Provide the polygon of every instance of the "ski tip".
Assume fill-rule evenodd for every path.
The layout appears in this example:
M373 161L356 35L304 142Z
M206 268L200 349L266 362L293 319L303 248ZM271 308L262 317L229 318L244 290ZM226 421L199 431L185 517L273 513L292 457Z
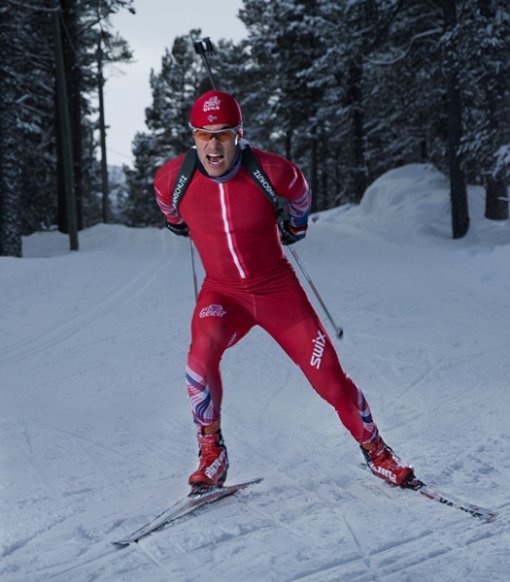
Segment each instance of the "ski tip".
M263 477L259 477L261 478L257 478L251 481L249 481L245 484L248 485L253 484L257 484L263 481Z
M109 542L115 547L120 548L126 547L135 540L131 541L132 540L120 540L118 541L113 541Z
M258 484L262 482L264 478L258 478L245 482L234 484L229 487L232 487L238 489L243 489L249 487L249 486Z
M497 519L498 514L497 512L489 511L487 514L486 518L485 518L488 523L492 522Z
M478 518L486 523L490 523L494 521L497 517L498 513L483 508L475 507L469 507L467 508L463 507L459 508L465 511L474 517Z

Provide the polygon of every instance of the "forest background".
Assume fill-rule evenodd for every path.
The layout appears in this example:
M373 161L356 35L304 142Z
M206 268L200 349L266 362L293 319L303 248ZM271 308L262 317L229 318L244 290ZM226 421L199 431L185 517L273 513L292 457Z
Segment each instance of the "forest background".
M461 238L469 231L468 183L485 188L485 218L492 220L508 220L508 184L510 160L510 6L502 0L244 0L239 16L248 33L240 42L212 38L217 50L211 61L221 89L232 92L242 105L246 137L252 144L288 157L303 169L314 191L314 211L360 202L367 187L388 170L410 163L431 163L450 178L452 238ZM70 235L70 248L78 249L77 232L98 223L122 223L133 227L165 224L155 203L152 184L154 173L163 162L186 151L191 142L187 123L191 102L209 86L202 62L193 47L203 36L198 28L178 37L162 57L160 70L151 72L152 105L146 109L146 131L137 133L132 143L133 167L106 166L107 121L103 114L104 65L129 61L133 55L125 39L111 26L111 17L122 9L134 12L132 0L5 0L0 7L0 255L22 256L22 237L37 231L57 229Z

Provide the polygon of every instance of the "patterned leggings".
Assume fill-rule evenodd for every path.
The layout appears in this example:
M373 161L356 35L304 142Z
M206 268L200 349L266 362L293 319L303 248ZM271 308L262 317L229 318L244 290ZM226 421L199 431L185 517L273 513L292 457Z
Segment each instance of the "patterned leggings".
M341 421L358 443L366 443L374 439L378 433L367 402L362 392L344 372L331 341L291 267L290 266L254 292L238 290L212 283L206 280L200 292L192 320L192 340L188 356L186 379L194 420L199 425L206 426L221 419L222 384L220 370L220 361L224 351L242 338L254 325L258 325L268 332L302 371L318 394L334 407Z

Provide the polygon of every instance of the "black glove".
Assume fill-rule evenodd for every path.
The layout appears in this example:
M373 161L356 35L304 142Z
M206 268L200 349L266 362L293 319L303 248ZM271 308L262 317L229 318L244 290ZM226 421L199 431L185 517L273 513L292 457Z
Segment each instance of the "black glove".
M306 236L307 226L291 226L289 220L277 223L280 231L280 239L283 245L290 245L295 243L301 240Z
M183 222L178 224L174 224L167 221L166 225L169 230L173 233L179 236L189 237L189 229L186 223Z

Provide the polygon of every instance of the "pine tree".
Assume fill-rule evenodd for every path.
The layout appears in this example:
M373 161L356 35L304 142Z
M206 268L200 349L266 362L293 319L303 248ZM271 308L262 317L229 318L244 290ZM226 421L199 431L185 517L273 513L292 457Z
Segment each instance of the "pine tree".
M189 36L176 37L171 52L166 50L162 58L160 73L151 72L151 84L153 100L151 106L146 109L146 122L149 132L137 134L133 144L133 150L135 161L133 169L126 169L128 194L124 211L131 226L163 225L162 216L156 205L153 187L153 180L156 171L164 162L185 152L192 144L188 123L191 104L198 96L203 75L200 63L193 47L194 42L200 39L200 30L192 30Z
M0 255L21 256L22 251L21 238L21 169L17 160L18 129L16 105L22 97L17 77L17 71L19 64L19 55L13 52L11 47L15 44L19 13L11 10L5 3L0 9L0 133L1 137L0 146Z
M457 238L465 235L469 224L466 184L460 151L463 127L463 114L459 73L459 52L456 41L459 33L454 2L446 1L439 4L422 1L411 3L391 2L381 3L377 9L371 2L365 3L365 12L357 25L352 19L348 21L356 38L360 39L361 51L367 63L365 67L365 95L362 101L369 120L366 125L366 133L369 137L366 154L377 174L404 162L434 160L450 174L453 236Z
M121 208L122 213L128 226L144 227L162 225L162 216L156 204L154 192L154 177L158 164L156 160L160 159L159 139L153 135L140 132L136 134L133 144L134 164L134 169L124 166L126 177L128 194Z
M322 43L312 23L318 9L318 0L288 0L280 2L245 0L240 16L248 30L251 60L257 73L254 92L256 96L248 105L255 113L254 122L260 126L254 135L259 135L263 132L272 139L269 145L267 136L261 144L284 155L300 165L305 171L315 194L315 205L321 198L320 187L321 183L319 162L322 152L323 137L317 118L317 107L322 97L321 86L310 84L304 74L323 51Z
M188 125L190 108L192 103L200 93L200 83L203 77L203 73L192 44L200 38L200 31L194 30L187 36L176 37L171 52L167 50L162 58L159 75L152 72L150 81L152 90L153 101L151 106L146 110L146 125L156 136L161 147L159 158L155 163L161 163L171 156L183 153L191 145Z
M384 133L379 131L378 126L387 125L376 106L372 110L373 94L385 86L388 71L382 72L371 60L372 55L383 43L388 33L388 29L400 8L400 2L362 2L336 3L323 0L317 3L316 16L309 20L322 49L307 71L301 73L310 88L321 89L315 95L320 99L316 107L323 138L320 143L327 143L321 156L324 174L328 177L333 193L328 200L328 204L337 204L341 202L359 202L371 177L382 169L377 166L382 160L373 155Z
M95 191L91 191L89 187L97 181L89 172L98 170L94 163L97 144L89 139L90 132L95 129L94 114L90 96L96 92L98 84L97 79L98 74L96 55L99 39L101 39L103 62L130 61L131 53L127 44L119 35L112 32L109 17L121 9L131 9L133 0L60 0L62 36L64 48L64 59L70 107L70 115L72 127L72 150L74 163L75 195L77 207L79 227L91 226L97 219L98 214L95 206L100 203ZM67 218L66 201L63 188L62 159L62 151L59 146L59 180L58 184L59 204L58 223L60 231L67 232Z
M129 55L121 38L110 32L108 16L121 8L129 8L133 0L63 0L53 3L42 0L33 3L5 0L0 9L0 48L2 55L0 62L0 85L2 141L0 145L0 202L2 209L0 216L0 252L17 255L21 254L21 235L51 227L58 223L59 213L61 227L65 230L65 207L61 197L60 209L57 194L57 176L61 175L61 144L56 120L55 63L52 23L54 11L59 10L62 36L65 40L68 89L70 94L74 160L74 171L77 181L79 208L84 208L83 221L84 227L95 220L95 208L99 202L92 187L98 170L95 155L96 144L92 135L94 126L91 96L96 86L96 70L94 50L98 27L101 22L106 34L107 59L126 59Z
M54 115L52 61L51 50L48 46L48 38L51 33L46 6L39 3L32 5L7 2L3 5L0 21L2 54L0 61L0 82L5 84L0 91L0 99L6 100L0 109L0 122L3 128L0 148L3 182L1 192L3 210L0 214L0 236L9 238L9 245L1 245L5 254L21 255L21 236L53 223L56 206L53 202L55 188L54 171L55 158L53 125Z
M476 174L469 176L486 187L486 205L485 216L490 219L505 220L509 218L508 199L508 192L510 161L510 63L508 59L510 48L510 9L506 2L495 0L481 0L468 4L465 8L463 31L460 42L463 55L463 76L465 80L469 121L466 125L467 130L462 149L468 169L476 168Z

